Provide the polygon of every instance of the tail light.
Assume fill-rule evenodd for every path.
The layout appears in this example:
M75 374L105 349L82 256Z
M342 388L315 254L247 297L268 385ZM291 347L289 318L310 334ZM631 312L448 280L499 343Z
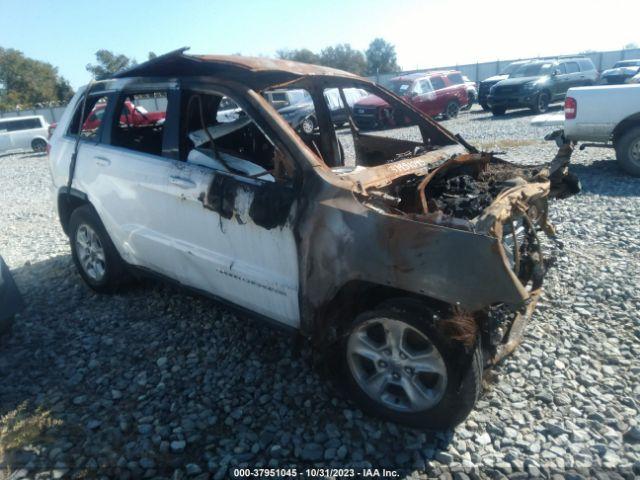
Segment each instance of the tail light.
M576 118L577 110L577 102L574 98L570 97L566 97L564 105L564 109L565 119L570 120Z

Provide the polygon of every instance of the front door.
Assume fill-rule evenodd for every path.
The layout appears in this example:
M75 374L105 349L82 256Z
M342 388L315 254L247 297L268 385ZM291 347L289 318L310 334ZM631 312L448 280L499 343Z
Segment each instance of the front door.
M181 256L179 275L184 284L203 290L223 299L293 327L299 326L298 286L299 280L297 247L292 227L292 220L295 209L293 188L285 172L276 165L280 150L262 132L241 107L235 120L218 114L218 107L225 96L184 90L182 100L185 113L181 132L186 137L181 144L183 160L174 162L169 175L169 189L173 202L170 218L175 230L175 245Z

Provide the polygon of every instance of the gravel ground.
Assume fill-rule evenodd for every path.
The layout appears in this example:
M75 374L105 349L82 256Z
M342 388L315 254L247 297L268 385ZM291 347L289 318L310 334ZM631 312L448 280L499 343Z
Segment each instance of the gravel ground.
M412 477L475 478L571 476L575 478L630 478L640 474L640 261L640 181L620 172L609 150L593 149L574 154L574 171L581 177L583 193L552 205L551 212L561 243L548 245L558 258L522 346L489 374L486 391L469 418L453 432L430 433L412 430L366 416L338 395L313 368L306 348L296 349L291 338L258 323L231 314L210 301L163 284L147 282L116 296L98 296L85 286L76 272L50 196L50 178L45 156L0 156L0 246L29 305L0 347L0 416L17 411L23 433L19 439L6 433L17 423L6 418L0 422L0 454L7 453L0 471L30 478L116 476L121 478L158 477L226 478L235 466L265 467L290 466L393 467ZM476 109L444 124L471 142L506 152L505 158L518 162L541 162L551 160L556 148L540 139L548 130L529 126L530 116L515 112L497 120Z

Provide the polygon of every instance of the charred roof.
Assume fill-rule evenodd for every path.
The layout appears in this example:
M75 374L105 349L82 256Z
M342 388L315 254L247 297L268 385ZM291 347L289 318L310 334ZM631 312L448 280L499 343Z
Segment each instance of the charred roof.
M240 81L249 85L253 88L263 88L267 86L309 76L329 76L365 80L348 72L327 67L285 60L260 57L249 57L233 55L188 55L184 53L189 47L185 47L155 58L115 74L113 78L148 77L168 77L213 76L233 80Z

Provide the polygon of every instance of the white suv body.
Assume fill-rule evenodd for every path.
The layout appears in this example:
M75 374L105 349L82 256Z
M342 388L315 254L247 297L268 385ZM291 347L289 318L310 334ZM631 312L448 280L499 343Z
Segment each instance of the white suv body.
M415 426L445 428L460 422L474 405L480 391L483 364L494 363L516 347L539 295L546 267L533 228L547 227L547 201L553 192L563 192L566 162L557 157L553 167L519 167L478 151L387 90L351 74L323 67L260 58L189 56L180 51L164 55L76 93L50 140L50 162L61 224L68 235L74 262L85 283L100 293L122 286L131 272L152 273L204 293L252 315L296 330L312 340L314 348L328 354L325 361L344 377L349 396L372 413ZM296 132L267 100L269 92L283 89L306 90L317 125L311 132ZM360 132L352 118L349 88L386 102L391 128L382 132ZM460 203L459 176L483 191L482 202ZM338 93L348 128L336 133L330 99Z

